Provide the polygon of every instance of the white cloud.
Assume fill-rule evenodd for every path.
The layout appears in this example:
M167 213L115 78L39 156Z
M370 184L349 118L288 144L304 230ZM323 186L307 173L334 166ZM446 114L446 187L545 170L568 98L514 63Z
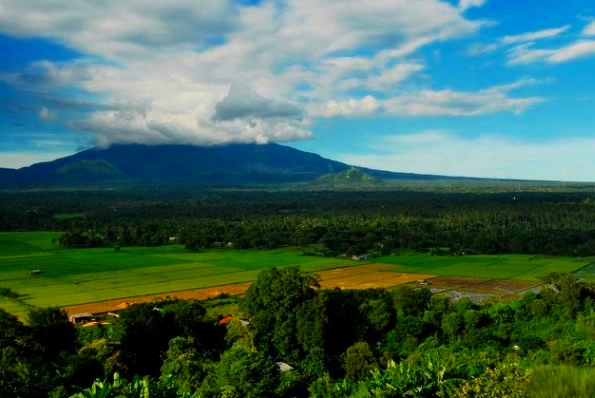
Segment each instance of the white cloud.
M548 29L532 32L525 33L517 35L506 36L501 39L504 44L514 44L519 43L530 42L538 40L547 39L555 37L568 30L571 25L566 25L561 27Z
M288 102L281 99L274 100L264 98L247 87L237 86L232 86L227 95L223 100L216 104L214 118L215 120L222 121L241 119L251 120L258 119L277 119L281 118L294 119L301 119L303 116L303 111L300 106Z
M523 79L512 83L493 87L476 92L462 92L450 90L425 90L410 92L380 100L370 96L361 99L333 100L320 105L311 106L309 110L311 117L355 116L368 115L373 113L397 116L472 116L500 112L507 112L520 113L534 105L545 101L547 99L540 97L526 97L518 98L510 97L506 92L520 87L540 83L535 79Z
M392 171L461 176L496 178L515 178L540 180L579 181L595 181L591 171L595 168L595 159L592 155L592 150L595 146L595 138L566 138L534 143L496 135L485 135L469 138L463 138L442 130L432 130L414 134L396 135L376 144L372 149L377 152L373 155L344 154L337 157L342 161L351 164Z
M498 49L499 45L491 43L493 44L475 44L469 47L467 51L467 54L471 56L478 56L491 53Z
M580 38L574 40L562 46L546 48L534 48L536 40L553 38L568 30L569 24L562 27L532 32L514 36L507 36L502 39L503 44L516 44L507 51L508 65L525 64L540 62L553 64L571 61L576 59L595 55L595 40L591 40ZM595 35L595 22L591 22L582 30L582 36L588 36Z
M583 35L588 36L595 36L595 21L591 21L587 26L585 26L582 32Z
M459 8L462 10L466 10L470 8L478 7L482 7L486 2L486 0L460 0L459 3Z
M375 113L379 110L381 105L380 102L371 96L366 96L361 99L352 99L340 101L332 100L325 103L324 105L311 107L310 112L318 116L326 117L347 116L358 116L369 115Z
M395 87L400 83L409 79L415 74L425 68L423 65L415 63L401 63L394 66L382 70L375 74L367 73L362 78L349 78L339 82L338 84L338 88L347 90L352 89L361 88L369 90L385 92L389 91Z
M34 37L39 36L56 39L67 46L86 53L125 60L131 56L140 57L150 57L155 50L166 47L199 47L218 37L231 31L236 28L238 10L232 1L224 0L197 3L191 0L179 0L164 2L148 2L140 0L107 0L99 2L56 0L49 2L39 2L32 0L4 2L0 11L0 25L3 32L23 37Z
M380 97L390 97L402 82L416 78L425 67L422 61L411 61L410 56L423 46L467 36L477 31L484 22L465 19L460 8L439 0L327 0L323 8L317 0L289 0L244 6L230 0L212 1L174 0L159 2L106 0L101 2L58 0L40 3L33 0L3 3L0 9L0 32L21 37L40 37L56 41L83 54L79 60L60 63L40 60L23 73L0 77L24 90L53 98L55 103L73 103L72 92L86 104L84 110L71 117L70 126L92 132L103 146L115 142L139 142L154 143L181 142L203 144L234 142L292 141L310 137L310 115L301 109L317 108L323 115L359 115L375 113L380 109ZM345 89L364 90L361 99L345 100ZM246 87L246 96L228 94L231 87ZM462 1L461 7L481 6L482 0Z
M435 116L447 115L452 116L474 116L484 114L507 111L511 111L515 113L520 113L531 106L544 101L542 97L512 98L500 91L483 90L477 93L459 92L448 90L432 91L428 89L422 92L398 97L387 100L385 104L385 109L388 114L414 116L428 115Z
M565 62L579 58L595 55L595 40L590 41L580 41L560 49L550 55L547 59L548 62L556 63Z
M530 43L526 43L514 47L509 50L507 54L508 60L507 65L524 64L536 62L545 62L551 55L555 53L555 50L547 49L532 49Z
M508 53L508 65L523 64L538 62L551 63L559 63L566 62L581 58L595 55L595 40L580 40L559 48L553 49L534 49L528 44L519 45L511 49Z
M483 91L492 92L502 92L514 90L522 87L531 86L547 83L551 81L551 79L542 80L531 78L524 78L513 82L499 85L491 87Z

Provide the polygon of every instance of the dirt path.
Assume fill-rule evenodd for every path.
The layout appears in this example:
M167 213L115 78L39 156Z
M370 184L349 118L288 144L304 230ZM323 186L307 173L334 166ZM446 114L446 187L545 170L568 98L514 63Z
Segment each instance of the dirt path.
M69 315L83 313L87 313L98 314L121 310L132 304L155 301L167 298L192 299L202 300L215 297L221 294L240 295L244 293L250 285L252 282L242 283L192 290L150 295L116 299L105 301L62 307Z

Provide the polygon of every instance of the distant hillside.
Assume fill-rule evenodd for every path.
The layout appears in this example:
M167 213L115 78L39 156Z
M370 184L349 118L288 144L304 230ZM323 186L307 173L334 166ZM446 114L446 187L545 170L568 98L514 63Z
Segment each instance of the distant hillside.
M0 183L14 183L16 180L18 172L14 169L4 168L0 168Z
M350 168L339 173L324 175L308 186L315 189L344 190L357 190L372 189L385 188L386 184L379 178L365 172L355 167L350 167Z
M381 183L380 179L435 179L443 177L391 172L363 168L354 169L349 165L286 146L272 143L263 145L251 144L235 144L207 147L184 145L145 146L136 144L126 145L114 145L106 149L89 149L67 157L26 167L18 170L0 169L0 183L4 185L40 185L49 186L63 184L93 184L105 182L178 183L218 186L223 185L233 186L314 182L334 186L376 186Z
M13 175L16 171L16 169L4 168L0 168L0 177L2 176L6 176Z

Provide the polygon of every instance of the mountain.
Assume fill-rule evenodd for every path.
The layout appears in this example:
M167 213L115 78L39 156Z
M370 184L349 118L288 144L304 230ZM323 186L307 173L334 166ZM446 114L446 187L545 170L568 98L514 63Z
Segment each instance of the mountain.
M0 184L4 184L13 183L15 182L18 174L18 171L14 169L2 168L0 168Z
M347 179L350 173L357 179L373 181L367 177L379 179L436 179L442 177L390 172L363 168L357 171L349 165L286 146L272 143L263 145L255 144L235 144L207 147L201 147L186 145L172 145L150 146L136 144L124 145L114 145L106 149L93 148L54 161L35 164L18 170L0 169L0 185L25 185L92 184L106 182L117 182L186 183L202 185L238 185L316 182L320 177L345 172L349 173L339 178Z

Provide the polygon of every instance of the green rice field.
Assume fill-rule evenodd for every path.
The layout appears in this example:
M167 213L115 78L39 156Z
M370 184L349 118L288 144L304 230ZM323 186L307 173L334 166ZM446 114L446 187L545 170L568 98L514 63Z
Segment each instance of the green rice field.
M595 280L595 271L591 274L589 266L595 259L517 255L436 256L423 253L408 253L398 256L389 256L360 261L343 258L310 257L301 255L298 248L285 248L274 250L251 250L213 249L195 253L188 252L180 244L152 248L126 247L117 252L111 248L87 249L66 249L51 241L59 238L59 233L47 232L22 233L0 233L0 288L8 288L20 295L18 299L0 298L0 307L12 313L23 314L29 306L63 306L217 286L254 280L259 272L267 267L297 265L304 271L316 272L328 269L371 263L394 264L394 271L401 273L421 273L442 276L460 276L480 278L536 281L539 276L549 271L570 272L581 269L581 277ZM40 270L40 275L31 275L31 270Z
M434 256L416 253L397 256L390 256L373 259L377 262L396 264L398 271L406 273L415 272L447 276L535 281L542 275L552 271L562 272L573 272L595 262L595 258L559 257L524 255L516 255L512 254L502 255L445 256ZM595 279L595 269L593 273L585 273L580 276L589 279Z
M58 238L59 233L36 232L32 233L0 233L0 288L9 288L21 296L18 301L1 298L0 306L8 309L17 305L50 306L62 306L120 298L187 290L255 280L259 271L267 267L295 265L308 272L353 265L353 260L302 256L298 250L289 248L269 251L216 249L195 253L188 252L180 244L151 248L127 247L117 251L110 248L88 249L66 249L51 241ZM31 270L40 270L40 275L31 275Z

